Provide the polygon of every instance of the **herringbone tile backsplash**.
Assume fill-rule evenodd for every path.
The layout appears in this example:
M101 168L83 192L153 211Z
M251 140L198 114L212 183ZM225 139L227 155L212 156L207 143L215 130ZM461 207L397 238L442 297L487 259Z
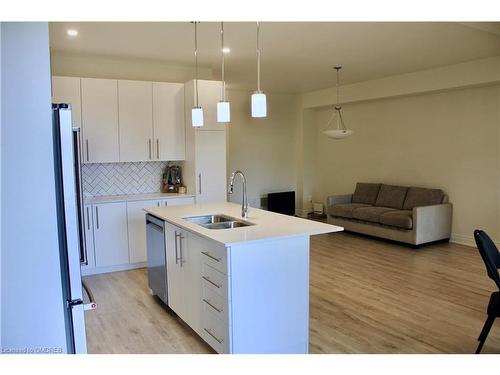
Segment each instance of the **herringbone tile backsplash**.
M161 183L162 173L169 162L136 162L134 163L116 163L86 164L82 165L82 178L83 192L86 197L93 196L110 195L137 194L159 192L161 188Z

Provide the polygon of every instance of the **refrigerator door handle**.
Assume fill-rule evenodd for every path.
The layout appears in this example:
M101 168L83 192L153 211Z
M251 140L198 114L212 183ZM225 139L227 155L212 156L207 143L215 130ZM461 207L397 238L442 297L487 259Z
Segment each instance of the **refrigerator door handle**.
M82 281L82 285L83 289L86 293L89 299L89 303L85 304L84 305L84 311L90 310L94 310L97 308L97 304L95 301L94 295L93 294L90 288L86 285L84 281Z

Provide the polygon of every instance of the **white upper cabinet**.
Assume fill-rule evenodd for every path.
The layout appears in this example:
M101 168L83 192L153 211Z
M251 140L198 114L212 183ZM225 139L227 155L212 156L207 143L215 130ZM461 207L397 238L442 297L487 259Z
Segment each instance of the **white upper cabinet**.
M52 77L52 101L56 103L67 103L72 105L72 123L74 127L81 127L81 102L80 79L79 77L61 77Z
M204 126L197 129L200 130L223 130L225 127L225 123L217 123L217 118L216 113L217 104L221 99L221 94L222 84L220 81L198 80L198 104L203 108ZM186 101L185 105L186 109L187 124L191 125L191 110L195 103L196 92L195 89L195 80L185 83L186 96Z
M103 79L81 78L81 85L82 107L82 141L83 161L91 163L116 162L120 161L119 142L118 107L118 89L116 80Z
M120 148L120 162L131 162L155 160L153 153L153 129L152 82L119 80L118 85L119 130Z
M153 104L153 134L154 138L153 147L153 160L161 160L166 161L181 160L185 160L185 138L184 115L184 84L176 83L153 82L153 92L152 96Z

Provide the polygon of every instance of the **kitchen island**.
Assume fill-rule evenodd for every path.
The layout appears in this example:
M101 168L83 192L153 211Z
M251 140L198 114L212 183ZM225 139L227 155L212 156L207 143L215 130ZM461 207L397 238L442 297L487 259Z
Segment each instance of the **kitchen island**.
M251 208L246 219L241 219L241 206L231 203L219 203L145 208L146 212L165 222L165 236L167 279L167 305L180 317L218 353L308 353L309 289L309 236L340 231L341 227ZM237 226L227 229L217 229L232 221Z

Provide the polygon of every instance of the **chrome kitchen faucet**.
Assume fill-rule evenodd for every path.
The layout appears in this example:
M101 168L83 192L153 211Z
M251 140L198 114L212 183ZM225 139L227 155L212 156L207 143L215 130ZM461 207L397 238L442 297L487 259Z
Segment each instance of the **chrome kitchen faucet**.
M243 184L243 191L242 210L242 217L246 220L248 216L248 202L246 188L246 180L245 176L243 172L239 170L236 170L236 171L232 173L230 180L229 194L232 194L234 190L234 180L235 176L239 174L241 176Z

